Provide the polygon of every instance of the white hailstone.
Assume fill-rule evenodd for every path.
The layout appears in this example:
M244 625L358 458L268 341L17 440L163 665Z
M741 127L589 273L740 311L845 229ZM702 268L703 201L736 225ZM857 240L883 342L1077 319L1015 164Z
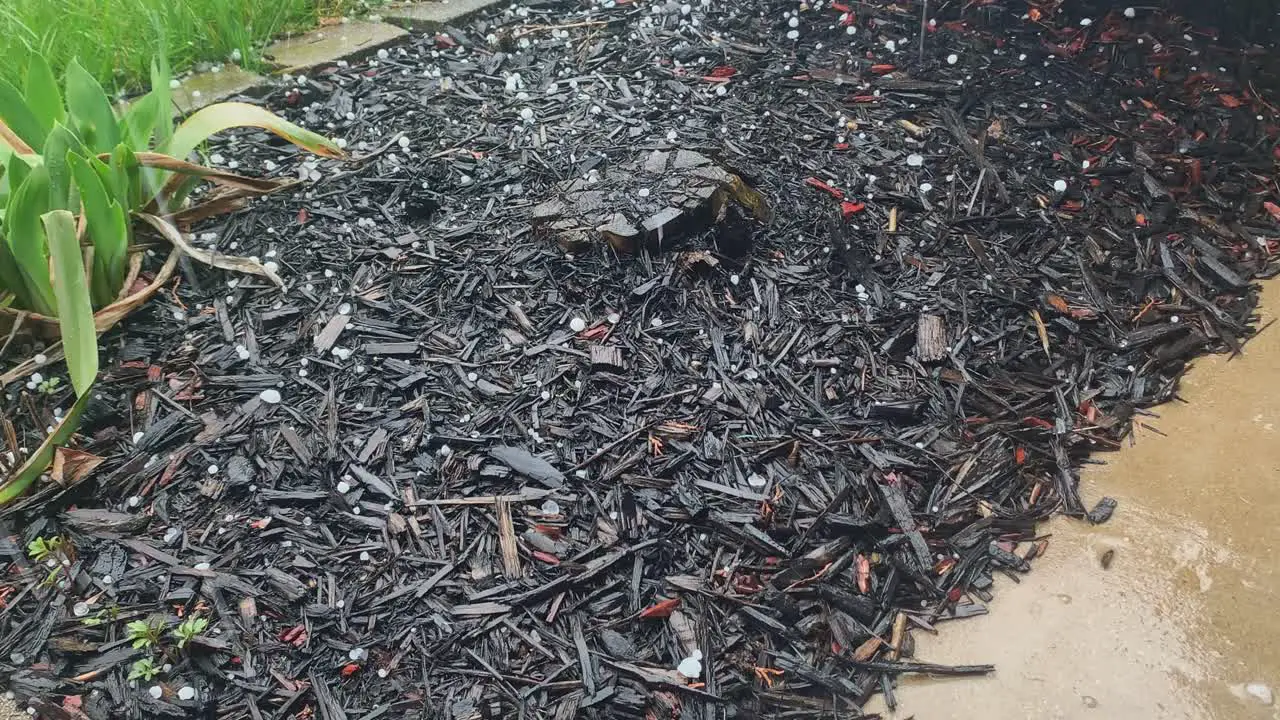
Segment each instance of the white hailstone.
M662 319L658 317L654 317L651 321L651 326L656 328L661 327L663 323Z
M934 187L929 183L926 182L921 184L919 188L921 193L928 194Z
M1086 160L1082 161L1082 168L1083 170L1087 170L1090 168L1091 164L1089 160Z
M144 437L145 433L141 431L138 431L133 434L132 438L132 442L135 444L139 443L142 438Z
M109 585L113 583L114 581L113 577L109 575L104 575L101 579L102 584Z
M76 617L84 617L89 613L90 607L87 602L79 601L73 607L73 615Z
M154 685L149 688L148 692L150 696L154 699L161 699L163 695L163 689L158 685Z
M469 382L476 382L478 379L478 374L475 372L470 372L466 375Z
M813 437L821 437L822 435L822 431L818 428L814 428L811 433Z
M799 20L798 16L793 15L788 22L789 27L793 28L797 28L799 25Z
M452 454L452 450L450 446L446 444L444 444L437 450L437 454L443 457L447 457Z
M557 502L551 499L548 499L542 504L541 509L542 513L546 515L558 515L560 512L560 507Z
M1180 322L1180 317L1176 315L1174 315L1169 318L1170 322L1175 324Z
M178 690L177 696L181 700L188 701L193 700L196 696L196 690L191 686L185 686Z
M380 668L376 671L379 678L385 678L389 676L389 671L385 668Z
M1082 18L1078 23L1083 27L1087 27L1092 25L1092 19L1088 18Z
M359 557L362 562L367 562L371 560L371 556L369 552L365 551L362 551Z
M208 158L212 164L225 164L225 157L218 153L214 153Z
M238 345L236 348L236 352L238 356L241 360L248 360L250 357L250 352L247 348L242 345Z
M352 304L343 302L345 303L340 304L337 310L339 315L350 315L352 311Z
M399 137L397 142L399 146L403 149L408 149L410 145L410 140L407 136L403 135Z
M896 42L893 40L888 40L883 46L890 52L896 52Z
M757 473L753 473L747 477L747 481L748 485L754 488L760 488L767 485L767 479L763 476Z
M575 317L570 320L569 326L571 330L575 332L582 332L586 327L586 322L581 318Z
M178 540L182 533L180 529L176 527L169 527L166 531L162 541L166 544L172 544Z
M727 89L726 85L722 83L717 86L714 93L718 96L723 96L727 94Z
M676 669L679 674L690 679L696 679L701 676L702 668L702 664L700 660L694 657L688 657L681 660Z
M953 53L947 56L946 61L949 65L955 65L958 61L958 55Z
M615 312L616 313L610 313L607 317L608 322L615 325L619 322L621 318L620 314Z
M134 495L127 498L127 503L128 507L137 507L141 504L142 500L141 496Z
M211 567L210 563L206 562L199 562L192 567L196 570L209 570Z
M526 122L534 122L534 111L530 108L526 107L521 110L520 113L521 118Z
M472 181L471 176L464 174L459 179L460 184L465 185L469 185Z
M351 490L351 486L347 482L343 481L339 481L336 485L336 490L341 494L346 494Z
M211 475L215 475L219 471L219 467L215 464L210 464L206 469L207 474Z
M740 276L737 274L731 274L729 280L732 285L738 285L740 281Z
M389 53L387 49L381 48L376 53L379 60L385 60L389 59Z
M854 35L857 31L857 27L854 25L850 25L846 27L846 35Z
M1053 187L1056 192L1061 193L1066 191L1068 187L1068 183L1063 179L1059 179L1054 181Z
M673 129L666 134L666 138L668 142L675 142L678 136L676 131Z
M276 163L270 160L265 160L263 164L264 170L270 172L276 170L278 166Z
M924 162L923 156L913 153L907 156L906 162L909 167L921 167Z
M1128 7L1123 11L1124 17L1131 19L1136 17L1136 11L1134 7Z
M1265 706L1271 706L1274 702L1274 694L1269 686L1260 682L1253 682L1246 685L1244 689L1246 693L1256 699Z
M336 346L331 349L332 355L340 360L344 361L350 358L352 351L351 349Z
M268 388L260 393L259 397L262 402L273 405L280 403L282 398L280 392L273 388Z
M788 31L786 35L787 39L792 40L797 40L800 34L798 30L793 29Z
M33 361L38 365L42 365L48 362L48 356L42 353L38 353L33 357Z
M350 650L348 654L350 660L358 662L368 658L368 652L363 648L355 647Z
M637 191L638 197L644 198L649 197L651 192L649 188L642 188Z

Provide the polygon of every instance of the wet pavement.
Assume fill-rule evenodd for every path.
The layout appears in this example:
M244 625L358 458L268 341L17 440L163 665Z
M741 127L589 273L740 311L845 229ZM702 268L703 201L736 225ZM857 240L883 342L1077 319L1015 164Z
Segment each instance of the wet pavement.
M1217 356L1200 360L1184 381L1181 394L1187 402L1162 406L1136 430L1135 443L1118 453L1095 456L1107 463L1085 471L1081 491L1088 502L1107 494L1121 501L1113 520L1099 528L1060 518L1044 527L1052 536L1048 553L1019 584L1003 581L987 616L944 626L939 636L919 635L917 657L938 663L995 663L998 671L988 678L945 680L923 678L903 680L897 712L886 717L925 720L1169 719L1228 720L1280 719L1280 707L1271 695L1280 690L1280 566L1275 554L1280 533L1280 326L1276 325L1249 343L1242 357ZM1272 282L1264 295L1265 322L1280 313L1280 282ZM1108 570L1103 568L1103 556L1113 550ZM866 710L884 711L879 700Z

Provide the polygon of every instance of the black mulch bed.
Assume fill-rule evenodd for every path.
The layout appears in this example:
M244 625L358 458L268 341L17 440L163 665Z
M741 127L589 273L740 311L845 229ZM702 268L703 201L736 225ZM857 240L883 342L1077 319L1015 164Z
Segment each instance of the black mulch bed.
M849 717L903 673L983 673L989 666L941 668L913 658L913 634L984 612L996 574L1017 577L1046 546L1035 524L1056 511L1083 517L1098 499L1079 497L1076 470L1092 451L1118 449L1145 408L1172 398L1192 356L1236 349L1251 334L1258 279L1276 272L1276 123L1264 58L1148 10L1024 17L1025 4L945 4L918 57L919 6L820 2L798 13L789 2L697 3L542 3L503 10L360 62L288 81L266 98L272 108L345 140L361 160L348 165L304 159L269 137L247 133L211 149L247 173L305 176L315 181L195 229L198 244L277 263L288 289L187 264L180 281L109 338L109 359L84 429L83 447L107 459L81 487L46 489L6 513L11 530L0 615L0 668L18 696L48 718L606 718ZM568 253L530 228L529 213L560 181L607 171L674 145L714 157L770 199L769 226L739 215L652 252L619 256L605 243ZM32 448L66 398L12 386L3 399L19 445ZM28 540L63 535L72 565L52 574L25 559ZM132 648L125 625L141 619L163 629L157 648ZM170 632L192 615L211 625L182 650ZM147 657L159 671L151 680L126 681L131 664ZM17 337L10 358L32 349Z

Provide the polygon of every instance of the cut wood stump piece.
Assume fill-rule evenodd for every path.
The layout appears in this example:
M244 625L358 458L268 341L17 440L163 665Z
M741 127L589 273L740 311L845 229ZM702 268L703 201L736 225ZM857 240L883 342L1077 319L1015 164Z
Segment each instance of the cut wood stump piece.
M924 363L938 362L943 360L949 355L949 347L947 339L944 319L941 315L921 314L918 319L916 347L915 353L918 360Z
M770 217L765 199L737 175L725 169L707 156L688 150L654 150L633 163L591 172L586 176L558 183L555 197L534 206L529 220L542 236L555 238L565 250L578 250L602 239L620 252L634 252L642 248L658 251L679 239L704 230L725 220L730 206L740 206L745 214L766 223Z
M593 345L590 349L591 367L597 370L620 371L625 370L621 349L613 346Z

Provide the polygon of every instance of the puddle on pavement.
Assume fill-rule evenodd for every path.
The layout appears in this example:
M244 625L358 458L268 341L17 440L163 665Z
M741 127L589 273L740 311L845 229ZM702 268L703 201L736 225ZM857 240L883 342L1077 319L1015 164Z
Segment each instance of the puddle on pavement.
M1279 323L1248 344L1245 355L1229 361L1222 355L1200 360L1183 382L1181 394L1188 402L1162 406L1146 422L1152 429L1137 427L1135 445L1098 458L1108 463L1085 471L1081 488L1087 504L1106 494L1121 501L1111 522L1097 527L1058 518L1043 530L1053 533L1048 553L1020 583L1001 582L989 615L945 625L938 636L917 635L917 658L939 663L995 663L998 672L987 678L949 680L923 677L901 681L898 711L885 717L924 720L1107 719L1280 720L1280 698L1267 698L1280 690L1280 562L1273 553L1280 540L1280 330ZM1266 287L1264 322L1280 313L1280 280ZM1109 569L1102 569L1102 556L1114 550ZM867 710L885 711L879 700Z

